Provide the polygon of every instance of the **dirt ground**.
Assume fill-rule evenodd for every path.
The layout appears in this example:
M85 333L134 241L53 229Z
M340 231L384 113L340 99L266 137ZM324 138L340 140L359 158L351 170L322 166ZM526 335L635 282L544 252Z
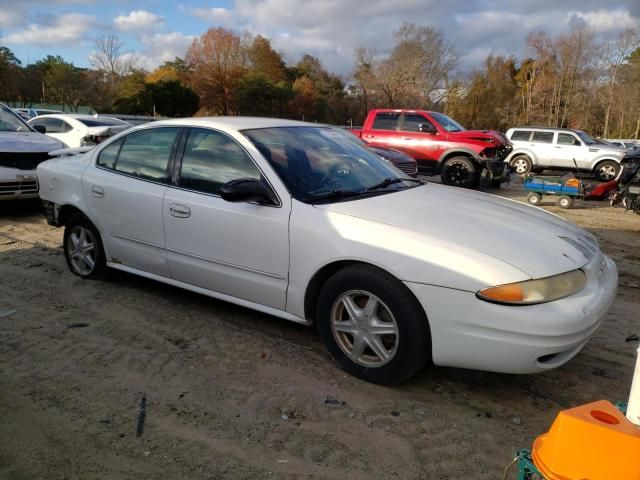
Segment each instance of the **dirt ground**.
M68 272L62 252L62 230L47 226L37 205L0 204L0 479L261 479L265 478L350 479L390 478L415 479L499 479L517 449L530 447L535 437L547 430L559 410L600 399L627 400L637 343L626 338L640 332L640 217L596 201L564 211L549 203L542 206L590 229L599 239L603 250L614 258L620 271L619 294L603 326L579 355L562 368L538 375L514 376L446 368L430 368L400 387L388 388L368 384L343 373L334 365L312 330L246 309L122 273L110 282L84 281ZM511 184L499 194L524 200L521 184ZM136 436L142 397L146 399L146 414L142 436Z

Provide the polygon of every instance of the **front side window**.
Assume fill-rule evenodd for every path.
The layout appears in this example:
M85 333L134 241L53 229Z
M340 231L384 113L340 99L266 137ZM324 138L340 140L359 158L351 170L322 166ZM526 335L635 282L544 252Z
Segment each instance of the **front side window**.
M577 138L570 134L563 133L559 133L557 143L561 145L572 145L570 146L577 145L577 146L581 145L579 140Z
M432 123L424 117L420 115L414 114L405 114L404 119L403 126L402 130L409 132L435 132L436 130Z
M542 143L553 143L554 133L552 132L543 132L537 131L533 133L533 137L532 140L533 142Z
M117 157L114 170L127 174L163 183L168 183L171 177L170 166L170 160L175 150L180 129L176 127L164 127L147 129L134 132L124 137L124 142Z
M260 179L261 175L259 170L251 159L237 142L223 133L211 130L194 128L190 131L183 156L179 179L179 186L205 193L218 194L221 186L229 181L241 178L249 178Z
M380 112L376 114L376 116L372 128L375 130L397 130L400 116L400 113L392 112Z
M242 132L256 147L282 180L293 197L305 203L314 203L318 201L340 201L348 197L353 199L372 194L385 194L413 187L420 184L400 172L387 162L357 141L350 133L336 128L303 126L305 127L278 127L246 130Z
M596 141L585 132L580 130L575 130L575 132L586 145L593 145L597 143Z

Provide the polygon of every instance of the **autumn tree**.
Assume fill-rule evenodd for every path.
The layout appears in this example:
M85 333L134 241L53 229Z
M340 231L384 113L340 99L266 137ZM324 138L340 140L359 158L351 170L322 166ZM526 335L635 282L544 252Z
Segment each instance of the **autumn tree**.
M189 48L186 55L185 62L189 71L189 84L200 97L201 111L212 114L233 115L237 112L235 100L237 89L249 66L249 56L245 39L224 28L212 28L195 40Z
M19 88L22 70L20 61L10 49L4 46L0 46L0 99L8 100L9 99L19 97Z

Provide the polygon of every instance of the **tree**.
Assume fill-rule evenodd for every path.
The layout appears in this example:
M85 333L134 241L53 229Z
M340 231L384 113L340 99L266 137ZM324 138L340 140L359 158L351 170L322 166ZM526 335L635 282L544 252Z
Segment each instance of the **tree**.
M20 61L10 49L4 46L0 46L0 99L6 99L6 100L17 97L20 83L21 72Z
M146 83L142 89L133 95L126 97L122 97L116 100L116 107L121 113L137 115L149 115L156 114L169 117L186 117L194 115L198 111L199 105L199 99L196 93L189 88L174 80Z
M95 50L90 55L89 59L94 68L103 72L110 76L118 77L124 75L132 69L136 68L136 57L130 52L124 50L125 45L116 34L109 34L98 37L95 41Z
M249 66L248 52L246 42L239 36L230 31L223 28L212 28L195 40L188 50L185 60L189 72L189 84L200 97L201 109L208 113L227 115L233 115L238 111L235 102L237 89Z
M269 40L259 35L253 39L251 44L248 48L248 57L252 71L259 74L267 80L275 84L286 81L286 73L285 64L280 54L273 49Z

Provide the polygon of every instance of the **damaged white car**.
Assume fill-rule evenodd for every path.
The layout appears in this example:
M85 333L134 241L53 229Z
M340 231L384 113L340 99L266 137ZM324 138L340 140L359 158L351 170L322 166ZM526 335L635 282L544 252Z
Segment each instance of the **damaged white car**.
M132 127L132 125L116 118L95 115L73 114L51 114L47 115L42 115L29 120L28 124L35 129L64 143L67 147L72 148L84 147L97 145L108 138Z
M133 128L80 156L48 161L37 168L49 224L65 227L64 250L70 271L84 278L99 277L112 267L304 324L315 324L329 353L345 370L368 381L389 384L405 381L431 361L437 365L516 373L538 372L562 365L579 352L600 325L617 292L617 269L611 259L602 253L593 235L557 216L520 203L481 193L422 182L404 175L362 145L332 127L278 119L221 117L171 120Z

